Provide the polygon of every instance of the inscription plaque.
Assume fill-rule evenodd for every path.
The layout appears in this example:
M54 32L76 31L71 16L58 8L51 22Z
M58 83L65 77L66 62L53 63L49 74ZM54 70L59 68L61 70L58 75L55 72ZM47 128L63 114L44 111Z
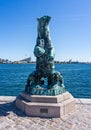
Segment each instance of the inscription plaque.
M48 109L41 108L40 111L40 113L48 113Z

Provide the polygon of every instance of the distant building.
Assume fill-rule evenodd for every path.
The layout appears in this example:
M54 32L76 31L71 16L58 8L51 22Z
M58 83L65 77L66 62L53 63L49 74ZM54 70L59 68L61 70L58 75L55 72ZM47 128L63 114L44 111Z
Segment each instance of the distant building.
M17 62L22 63L31 63L31 57L29 57L24 59L23 59Z
M7 59L4 59L0 58L0 63L3 64L1 63L6 64L11 63L11 61Z

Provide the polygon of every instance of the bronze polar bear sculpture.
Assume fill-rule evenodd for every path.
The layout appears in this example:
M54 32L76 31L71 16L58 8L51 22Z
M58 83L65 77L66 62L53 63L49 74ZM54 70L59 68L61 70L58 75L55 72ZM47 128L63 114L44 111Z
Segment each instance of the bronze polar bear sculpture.
M36 88L45 88L46 85L47 89L51 89L56 87L57 86L64 87L63 84L63 80L62 75L58 72L54 70L55 66L54 65L54 59L55 55L54 48L51 41L49 28L49 24L51 17L47 16L44 16L40 18L37 18L38 22L38 26L37 31L38 34L35 47L34 50L34 54L36 57L36 70L28 76L27 83L25 90L25 91L30 92L33 87Z

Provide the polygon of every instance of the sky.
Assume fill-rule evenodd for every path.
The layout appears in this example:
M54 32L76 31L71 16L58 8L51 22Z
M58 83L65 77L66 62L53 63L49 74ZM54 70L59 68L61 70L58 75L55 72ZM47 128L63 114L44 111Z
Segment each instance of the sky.
M36 43L37 33L37 18L46 15L48 15L52 17L50 23L49 22L51 40L55 49L55 60L64 61L69 61L67 60L71 59L74 61L80 61L91 62L91 0L0 0L0 58L8 59L13 61L18 60L24 59L25 58L31 56L32 60L36 59L33 53L34 48Z

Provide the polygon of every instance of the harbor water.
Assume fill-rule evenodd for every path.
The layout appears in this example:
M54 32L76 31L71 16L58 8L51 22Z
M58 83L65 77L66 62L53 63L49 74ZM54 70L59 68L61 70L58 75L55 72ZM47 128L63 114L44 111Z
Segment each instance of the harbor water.
M91 64L55 64L55 70L56 70L62 73L64 80L65 87L67 91L69 91L74 97L79 98L91 98ZM7 96L16 96L21 92L24 90L26 83L28 75L35 70L36 65L34 64L0 64L0 95Z

